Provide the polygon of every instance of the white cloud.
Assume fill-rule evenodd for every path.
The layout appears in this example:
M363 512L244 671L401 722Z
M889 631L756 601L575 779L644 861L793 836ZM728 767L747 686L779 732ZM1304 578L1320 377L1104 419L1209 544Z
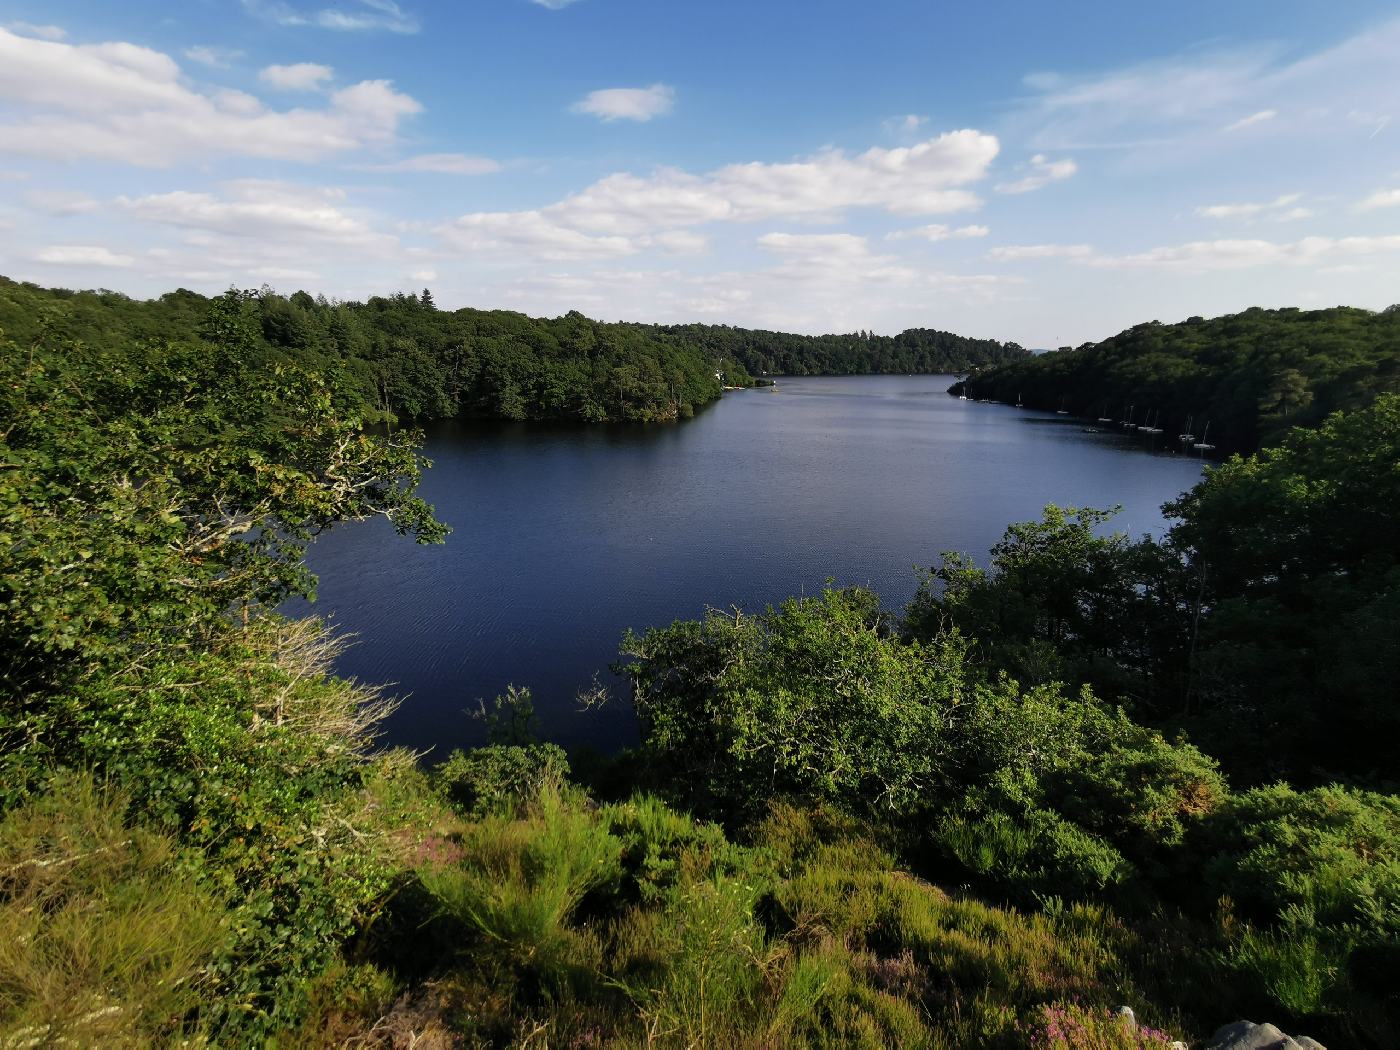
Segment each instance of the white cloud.
M134 256L115 253L103 246L69 245L47 247L38 252L35 257L38 262L54 265L124 268L132 266L135 261Z
M989 227L982 225L967 225L953 229L944 224L931 224L913 228L890 232L886 236L887 240L921 239L934 242L950 239L960 239L984 237L990 233Z
M52 41L58 41L66 38L67 34L66 30L56 25L46 24L38 24L20 21L6 23L5 28L17 34Z
M53 216L63 216L88 213L96 210L99 206L99 202L87 194L75 191L53 190L35 190L25 194L24 200L32 207Z
M135 197L118 197L116 203L132 217L147 222L243 238L263 238L298 243L309 240L342 245L380 246L393 240L374 231L366 220L351 214L344 207L345 193L337 189L307 187L271 180L247 179L223 183L223 196L205 192L179 191Z
M650 247L661 247L681 229L716 222L751 222L782 218L801 221L828 220L853 207L879 208L895 214L932 214L973 209L981 202L965 185L983 178L999 147L996 138L970 129L946 133L916 145L892 149L873 148L855 156L835 149L795 162L733 164L701 176L663 167L646 177L624 173L608 176L581 191L545 207L515 212L481 212L465 215L440 232L452 246L469 250L535 251L547 259L626 254Z
M1078 169L1076 162L1069 158L1053 161L1043 154L1036 154L1029 162L1030 173L1018 180L997 185L996 191L1007 194L1020 194L1030 192L1041 188L1053 181L1063 180L1075 174Z
M393 0L358 0L359 8L330 7L314 10L301 9L279 0L242 0L244 7L249 13L278 25L315 27L343 31L367 31L382 30L402 34L412 34L420 31L422 23Z
M0 30L0 96L28 115L0 125L0 152L63 160L96 159L157 166L227 154L305 161L393 142L400 120L422 110L416 100L395 90L388 80L364 81L332 93L323 108L266 109L258 99L243 92L225 90L204 94L185 86L178 64L164 53L124 42L80 46L33 40Z
M882 124L887 134L896 135L911 135L917 133L922 127L928 123L929 117L912 113L888 118Z
M410 276L414 281L432 281L437 279L438 275L436 271L431 269L426 269L413 272Z
M1226 132L1231 132L1272 120L1278 116L1277 111L1272 109L1261 110L1232 122L1223 129Z
M278 90L289 91L312 91L320 89L324 83L332 78L334 72L330 67L314 63L305 62L287 65L271 65L261 70L259 74L260 81Z
M500 163L488 157L456 153L437 153L412 156L390 163L363 166L365 170L390 173L395 172L415 172L460 175L480 175L498 172L503 168Z
M595 90L569 108L574 112L596 116L608 123L620 119L645 122L670 113L674 107L675 95L674 89L664 84L658 83L645 88L615 88Z
M686 230L673 230L654 235L645 240L646 247L653 247L665 253L673 255L690 255L701 254L709 249L709 239L702 234Z
M1394 76L1395 56L1400 45L1400 19L1371 27L1332 47L1294 58L1282 45L1254 46L1229 50L1196 48L1181 56L1084 76L1037 74L1025 79L1034 93L1012 124L1042 151L1094 148L1110 148L1152 152L1179 165L1189 150L1239 148L1236 136L1221 136L1221 128L1237 132L1291 114L1289 146L1295 150L1300 141L1354 140L1357 131L1336 118L1353 111L1369 115L1361 124L1369 134L1400 104L1400 79Z
M549 10L560 10L577 1L575 0L532 0L532 2Z
M991 249L988 253L988 258L998 261L1012 261L1054 258L1085 258L1092 255L1092 248L1086 244L1039 244L1005 246Z
M1213 205L1197 207L1195 212L1200 216L1217 219L1236 218L1251 218L1264 216L1283 221L1289 221L1308 217L1313 213L1307 208L1289 208L1300 200L1302 195L1296 192L1279 196L1268 202L1249 202Z
M1333 237L1307 237L1297 241L1280 243L1257 239L1231 239L1191 242L1176 246L1166 246L1128 255L1095 257L1091 261L1094 265L1112 268L1148 268L1193 271L1235 270L1267 265L1293 264L1313 264L1333 258L1363 256L1400 251L1400 235Z
M758 238L757 244L765 250L784 257L815 258L867 259L871 257L868 241L863 237L846 233L830 234L809 234L769 233Z
M621 256L639 250L631 239L619 236L594 236L557 224L539 210L518 212L475 213L462 216L441 231L444 241L451 247L468 252L491 251L526 253L543 260L559 260L598 256Z
M1381 208L1400 206L1400 188L1387 190L1377 191L1357 204L1357 210L1365 211Z
M245 51L209 45L197 45L185 48L183 55L188 59L213 68L223 69L228 67L234 62L244 57Z

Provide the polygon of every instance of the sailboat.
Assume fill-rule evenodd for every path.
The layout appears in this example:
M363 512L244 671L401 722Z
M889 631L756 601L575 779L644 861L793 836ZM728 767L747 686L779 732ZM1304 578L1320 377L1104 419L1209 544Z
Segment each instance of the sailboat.
M1023 404L1022 393L1018 392L1016 407L1020 408L1025 406Z
M1184 432L1178 436L1178 440L1184 444L1188 444L1194 442L1194 435L1192 432L1192 428L1194 420L1194 416L1188 416Z
M1056 410L1058 414L1064 415L1069 414L1065 407L1066 399L1062 397L1061 405L1059 409Z
M1192 447L1196 450L1204 452L1214 450L1216 446L1207 442L1210 424L1208 420L1203 433L1201 442L1194 443Z
M1132 421L1135 408L1135 405L1130 404L1127 408L1126 419L1122 421L1122 425L1127 428L1132 429L1134 425Z

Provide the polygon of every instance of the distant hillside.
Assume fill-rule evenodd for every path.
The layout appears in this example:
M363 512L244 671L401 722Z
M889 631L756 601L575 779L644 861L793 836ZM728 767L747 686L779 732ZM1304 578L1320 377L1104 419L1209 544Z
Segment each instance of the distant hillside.
M301 291L285 297L266 288L255 292L230 292L212 299L182 288L145 302L114 292L47 289L0 279L0 331L22 347L46 336L58 344L77 342L103 350L120 350L144 341L237 343L241 354L257 362L294 364L330 377L337 392L367 415L426 421L460 414L521 420L646 421L681 419L722 394L719 372L731 386L752 382L739 363L643 326L594 322L575 311L556 319L535 319L510 311L437 310L430 293L373 297L364 302L331 302Z
M661 327L662 331L690 345L702 347L709 353L738 360L752 375L792 375L921 374L955 373L1026 358L1030 352L1015 343L972 338L930 329L909 329L895 336L883 336L863 331L842 335L807 336L726 326L693 324Z
M892 337L869 334L807 336L706 325L604 324L573 311L557 319L535 319L511 311L437 310L430 293L373 297L364 302L334 302L300 291L285 297L268 289L209 298L183 288L143 302L117 292L50 289L0 278L0 331L23 347L44 336L110 350L147 340L246 339L246 352L272 362L288 361L334 376L338 389L370 411L418 421L461 414L522 420L647 421L683 418L720 395L722 385L747 386L762 374L783 375L958 372L1022 358L1028 353L1017 345L916 328Z
M1253 309L1212 319L1193 317L1179 324L1143 323L1101 342L984 368L949 391L1047 410L1063 408L1078 415L1123 420L1130 411L1138 423L1149 417L1172 437L1185 431L1188 421L1198 438L1209 423L1209 441L1223 451L1251 451L1276 440L1292 426L1314 426L1333 411L1367 406L1382 392L1400 390L1400 306L1379 312L1343 307L1314 311Z

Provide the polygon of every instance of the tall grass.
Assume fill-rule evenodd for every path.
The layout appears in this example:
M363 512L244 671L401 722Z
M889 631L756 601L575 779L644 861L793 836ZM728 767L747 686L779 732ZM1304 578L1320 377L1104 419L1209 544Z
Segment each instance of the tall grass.
M206 968L226 940L220 903L182 869L170 838L123 822L124 800L81 774L60 778L31 802L11 810L0 824L0 1045L139 1045L202 1038L193 1013L209 990Z

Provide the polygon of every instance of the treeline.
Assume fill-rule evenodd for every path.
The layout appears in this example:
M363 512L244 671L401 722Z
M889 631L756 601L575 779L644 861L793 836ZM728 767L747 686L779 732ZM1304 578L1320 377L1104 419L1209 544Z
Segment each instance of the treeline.
M295 366L325 376L340 396L366 416L412 423L462 414L515 420L660 421L684 418L719 396L723 385L748 386L752 379L734 359L645 326L594 322L575 311L556 319L535 319L507 311L438 311L430 293L373 297L364 302L331 302L300 291L286 297L270 290L231 292L213 299L182 289L145 302L110 291L74 292L0 280L0 330L24 347L42 338L114 349L145 341L202 339L237 345L250 364Z
M984 369L953 387L950 392L1048 410L1064 410L1082 417L1161 427L1166 445L1179 448L1178 436L1186 433L1225 452L1250 451L1276 441L1292 426L1315 426L1333 411L1365 407L1381 392L1400 390L1400 307L1377 312L1354 308L1251 310L1212 319L1193 317L1179 324L1143 323L1101 342Z
M949 555L901 619L865 590L829 591L756 613L719 612L625 638L620 662L642 730L637 748L605 759L538 743L527 690L513 690L489 716L490 744L428 768L373 743L385 698L331 673L337 644L321 623L278 616L285 597L312 591L303 544L334 523L379 514L426 543L446 532L414 492L422 467L411 433L366 431L353 397L289 357L268 363L244 326L253 304L236 295L217 300L202 341L0 342L0 983L0 1042L22 1045L437 1045L1161 1048L1246 1016L1342 1045L1395 1046L1400 1027L1400 810L1393 759L1400 600L1400 397L1390 396L1216 470L1170 508L1177 525L1159 544L1103 535L1099 513L1050 510L1042 522L1012 526L985 569Z
M430 291L339 303L301 291L285 296L266 288L209 298L182 288L146 302L116 292L49 289L0 278L0 330L23 347L45 338L113 349L143 341L234 340L252 362L297 365L327 377L336 391L368 417L422 422L457 415L517 420L606 421L662 421L686 418L719 396L723 386L748 387L763 375L956 373L1025 356L1020 346L915 328L890 338L866 333L812 337L707 325L666 326L596 322L574 311L555 319L539 319L508 311L438 310Z
M793 375L934 374L957 373L1028 357L1030 352L1015 343L972 338L930 329L909 329L895 336L883 336L864 331L841 335L808 336L718 325L692 324L660 327L661 332L720 357L738 360L751 375Z

